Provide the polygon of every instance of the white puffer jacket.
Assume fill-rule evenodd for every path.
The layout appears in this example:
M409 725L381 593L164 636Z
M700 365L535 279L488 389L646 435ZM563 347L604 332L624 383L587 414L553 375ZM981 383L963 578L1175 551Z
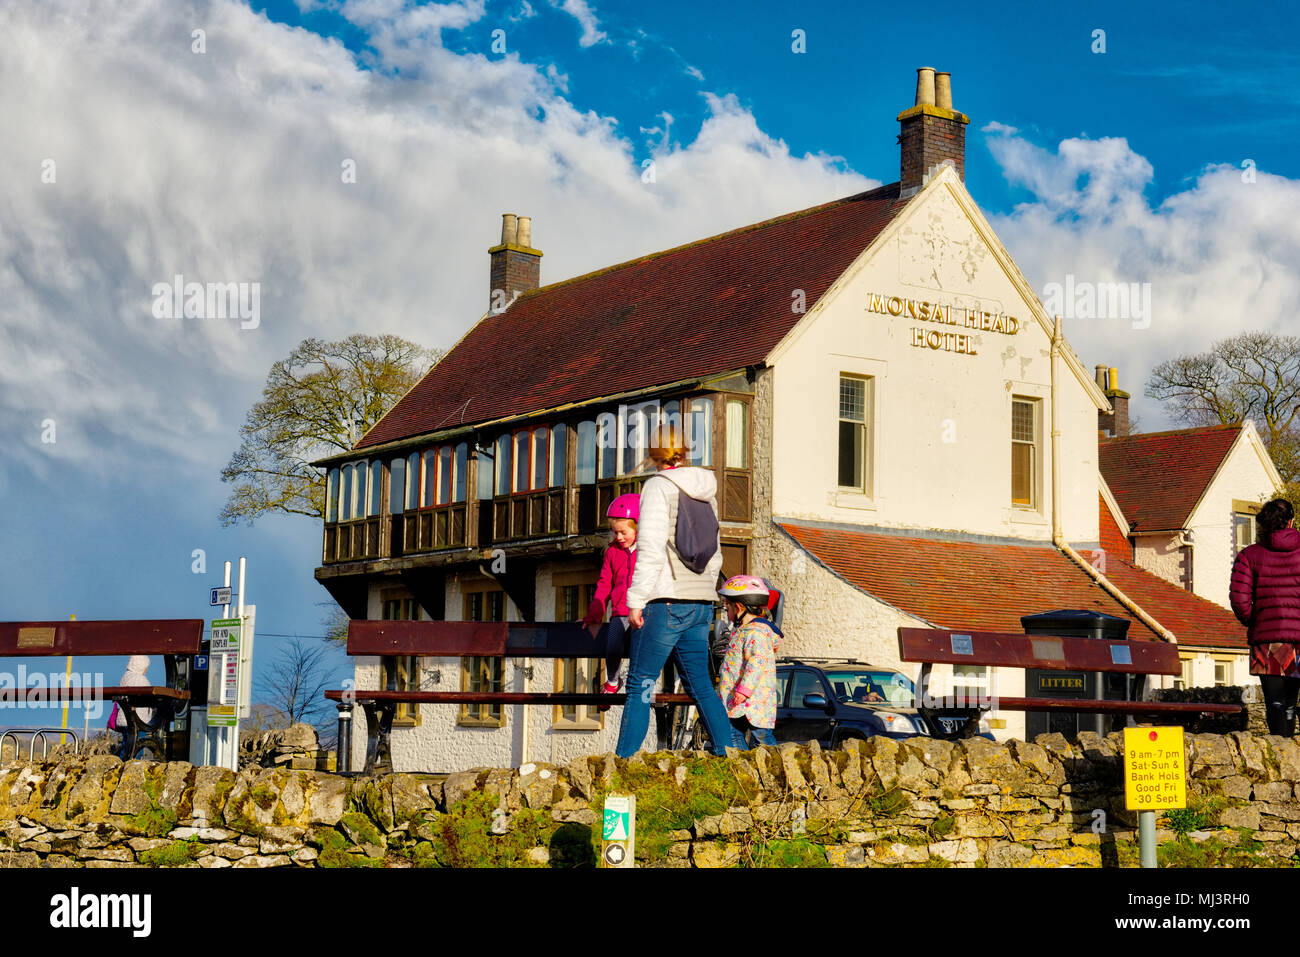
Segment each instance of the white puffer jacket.
M643 609L649 601L660 598L717 601L718 578L722 564L720 542L705 571L697 574L683 564L675 549L675 533L679 490L694 499L709 502L716 517L718 511L716 499L717 484L713 471L698 467L680 467L661 471L645 482L640 497L640 517L638 521L637 561L627 595L628 609Z

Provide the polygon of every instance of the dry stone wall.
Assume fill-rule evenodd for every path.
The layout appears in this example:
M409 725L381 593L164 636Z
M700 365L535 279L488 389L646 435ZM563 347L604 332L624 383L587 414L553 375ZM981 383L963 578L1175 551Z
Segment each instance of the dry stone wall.
M535 764L516 769L477 769L444 776L401 774L366 777L279 768L232 771L181 763L123 762L109 754L52 763L11 763L0 770L0 867L144 867L595 866L603 797L613 790L638 794L637 853L641 866L1119 866L1136 864L1136 818L1122 806L1120 735L1084 734L1074 743L1057 734L1008 743L874 738L825 753L814 744L762 748L721 759L680 752L578 758L563 767ZM1296 865L1300 836L1300 745L1295 740L1244 733L1187 735L1190 807L1161 817L1157 833L1162 863L1177 866Z

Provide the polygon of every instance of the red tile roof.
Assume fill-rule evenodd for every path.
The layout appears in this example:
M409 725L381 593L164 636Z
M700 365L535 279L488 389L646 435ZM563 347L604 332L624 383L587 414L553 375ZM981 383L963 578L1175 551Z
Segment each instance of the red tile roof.
M1104 438L1099 443L1099 464L1101 473L1111 489L1134 533L1183 528L1196 504L1243 427L1239 424L1131 435L1120 438Z
M897 183L858 195L783 216L525 293L501 314L483 319L356 444L360 449L463 424L479 423L759 364L803 316L792 310L792 292L803 289L808 310L901 209Z
M1124 535L1115 517L1106 503L1105 497L1099 491L1099 513L1100 545L1107 553L1119 556L1128 561L1134 561L1134 550L1132 545Z
M783 523L779 526L830 569L862 591L938 627L1008 632L1022 632L1021 616L1063 609L1090 609L1130 619L1129 638L1153 640L1159 636L1056 547L1049 546L942 540ZM1245 630L1229 612L1119 558L1107 554L1104 575L1186 646L1245 648Z

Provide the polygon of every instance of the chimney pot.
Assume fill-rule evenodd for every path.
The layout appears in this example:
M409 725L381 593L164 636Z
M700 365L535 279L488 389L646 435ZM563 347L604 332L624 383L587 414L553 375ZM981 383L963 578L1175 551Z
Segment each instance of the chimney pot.
M489 308L495 314L509 307L519 293L537 289L540 285L540 262L542 254L531 247L531 218L508 213L502 215L502 243L489 249L490 267Z
M935 105L935 69L930 67L917 68L917 81L915 105Z
M1107 371L1107 366L1103 364L1099 364L1095 366L1095 378L1098 385L1102 390L1109 389Z
M939 102L936 104L936 71L930 67L917 68L916 104L899 114L900 128L900 197L906 199L920 190L931 175L944 165L951 165L959 178L964 181L965 149L965 128L970 119L952 108L950 73L939 73Z
M1108 370L1108 382L1107 386L1108 390L1118 390L1118 371L1116 367L1110 367Z
M951 76L950 72L937 72L935 76L935 105L940 108L952 110Z

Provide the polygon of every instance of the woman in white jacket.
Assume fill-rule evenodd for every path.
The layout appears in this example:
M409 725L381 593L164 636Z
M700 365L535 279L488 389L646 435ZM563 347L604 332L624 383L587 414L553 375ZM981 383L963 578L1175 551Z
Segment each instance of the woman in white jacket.
M129 657L126 669L119 682L120 687L148 687L151 683L147 677L147 672L149 665L149 657L144 655L134 655ZM122 733L123 739L120 755L123 760L131 760L136 744L136 733L129 725L126 714L120 708L115 712L116 718L115 729ZM136 715L140 721L147 725L152 721L154 712L149 708L135 708Z
M679 494L709 504L716 518L716 480L711 470L681 466L687 453L676 428L663 427L657 445L648 452L659 472L645 483L641 493L637 564L627 593L630 625L640 630L630 649L627 697L615 753L628 758L642 747L649 725L649 711L656 681L670 656L675 660L677 668L707 727L715 754L724 755L726 746L736 746L732 727L710 678L708 667L709 641L722 557L719 540L704 572L696 573L683 563L675 541Z

